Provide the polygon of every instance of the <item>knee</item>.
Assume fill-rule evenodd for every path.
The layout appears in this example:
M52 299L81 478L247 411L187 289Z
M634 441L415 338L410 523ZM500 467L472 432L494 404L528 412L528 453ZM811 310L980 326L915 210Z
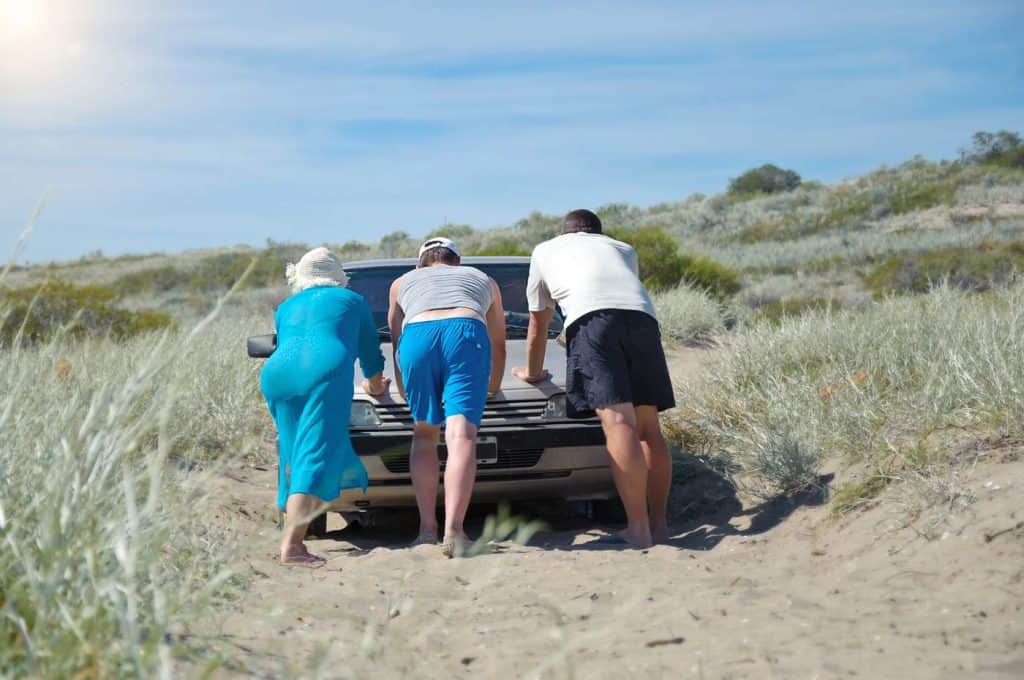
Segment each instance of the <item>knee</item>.
M604 428L608 436L626 436L639 439L639 431L635 424L623 419L616 419L604 423Z
M658 424L643 428L638 432L640 440L647 444L653 449L657 449L666 448L666 443Z
M451 432L446 432L445 440L448 446L449 456L455 453L469 453L473 444L475 444L475 436L471 436L465 430L457 431Z
M439 435L439 428L436 426L428 425L424 423L415 423L413 433L413 438L418 439L437 440Z
M468 419L461 415L449 417L446 424L445 435L446 442L450 444L465 444L475 441L477 429Z

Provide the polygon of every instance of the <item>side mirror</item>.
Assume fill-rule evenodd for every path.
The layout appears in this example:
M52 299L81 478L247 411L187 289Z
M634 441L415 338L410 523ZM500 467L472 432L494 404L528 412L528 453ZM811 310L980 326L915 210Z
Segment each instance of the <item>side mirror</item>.
M271 356L275 350L277 345L277 338L276 334L266 334L262 335L248 336L246 343L247 353L250 358L266 358Z

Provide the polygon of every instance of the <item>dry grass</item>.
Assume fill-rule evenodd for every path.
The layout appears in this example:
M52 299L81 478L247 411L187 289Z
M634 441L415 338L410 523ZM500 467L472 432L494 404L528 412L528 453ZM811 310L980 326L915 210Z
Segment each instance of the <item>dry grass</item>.
M660 327L664 338L676 342L691 344L706 341L724 329L726 315L721 304L704 291L691 288L684 285L671 290L653 294L652 298L658 317Z
M185 465L188 455L217 443L223 448L248 426L231 394L251 394L252 369L231 357L239 328L227 327L206 334L210 319L187 334L150 334L122 344L104 338L72 343L61 337L29 349L15 345L0 349L0 528L0 664L4 675L38 677L173 676L179 659L203 653L207 641L190 630L209 605L229 591L225 555L232 554L230 535L209 521L216 505L209 482L214 471Z
M1018 360L1024 350L1024 287L1017 286L979 296L944 287L920 297L886 300L858 312L812 312L798 319L784 319L779 327L759 323L739 331L709 366L703 383L683 386L678 397L690 426L731 458L736 467L747 473L747 489L760 496L792 491L813 483L822 461L833 456L850 464L861 464L881 475L918 473L928 479L938 468L933 460L912 453L915 441L948 428L975 428L1017 434L1024 415L1024 396L1017 387L1024 382L1024 365ZM899 461L890 461L894 451L901 451ZM851 495L863 496L870 486Z

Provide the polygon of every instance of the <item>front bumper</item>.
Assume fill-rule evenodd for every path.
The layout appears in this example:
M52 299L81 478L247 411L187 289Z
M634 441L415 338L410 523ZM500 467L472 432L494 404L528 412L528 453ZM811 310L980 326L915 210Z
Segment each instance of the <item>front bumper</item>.
M477 435L496 439L499 459L495 464L479 465L472 498L473 502L493 502L536 499L582 500L612 498L616 495L601 427L596 424L553 423L540 426L482 427ZM366 467L370 481L366 494L358 489L344 491L331 505L332 510L347 512L380 508L415 507L415 496L408 471L408 457L412 434L411 430L352 431L351 438L355 450ZM443 499L443 489L438 498Z
M528 449L591 446L604 446L604 435L600 426L593 424L554 423L541 426L526 425L522 426L480 427L478 437L496 437L499 451L507 451ZM350 433L352 444L359 457L387 454L408 453L412 435L412 430L382 430L355 430Z

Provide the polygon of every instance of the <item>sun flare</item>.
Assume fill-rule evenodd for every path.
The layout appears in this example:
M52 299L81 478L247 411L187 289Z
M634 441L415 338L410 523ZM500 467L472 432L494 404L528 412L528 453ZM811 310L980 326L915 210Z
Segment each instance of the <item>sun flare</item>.
M44 24L45 16L45 8L43 3L38 0L0 0L0 35L4 35L10 38L20 38L29 37L38 32Z

